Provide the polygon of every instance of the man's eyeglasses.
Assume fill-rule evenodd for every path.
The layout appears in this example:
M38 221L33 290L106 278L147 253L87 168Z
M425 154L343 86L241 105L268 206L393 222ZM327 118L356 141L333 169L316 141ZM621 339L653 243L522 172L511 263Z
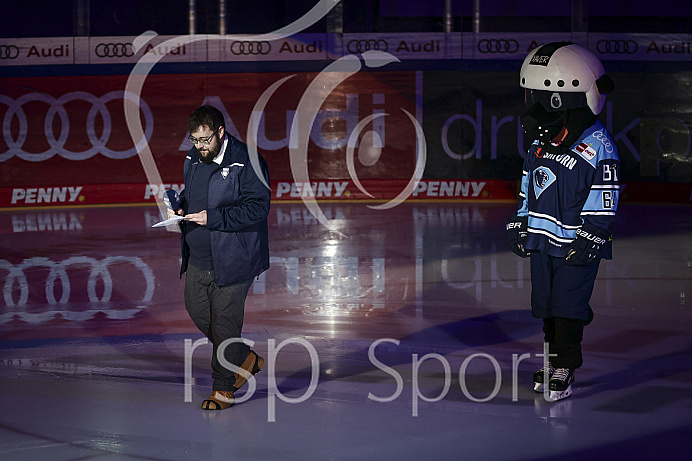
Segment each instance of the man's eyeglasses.
M212 138L216 135L219 130L219 126L209 137L205 138L196 138L191 135L187 138L194 144L210 145L211 143Z

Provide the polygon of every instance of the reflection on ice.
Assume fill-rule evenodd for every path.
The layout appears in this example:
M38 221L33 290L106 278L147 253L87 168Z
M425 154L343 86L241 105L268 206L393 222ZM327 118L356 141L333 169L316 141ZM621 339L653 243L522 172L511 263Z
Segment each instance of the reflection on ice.
M687 207L641 207L623 204L616 229L613 260L602 263L591 304L597 316L584 337L585 366L580 368L572 397L552 404L533 392L531 374L540 367L541 325L531 318L528 262L515 257L507 247L504 224L514 204L404 204L389 210L373 210L362 204L320 204L326 218L338 220L342 235L325 229L302 205L274 203L269 221L271 268L254 281L246 304L245 335L264 358L276 351L272 366L256 376L254 393L231 409L210 415L198 409L199 402L209 395L209 346L185 313L179 269L179 235L150 227L161 218L156 207L94 208L64 211L12 211L0 220L0 390L0 455L2 459L111 457L141 459L225 459L234 455L249 459L407 459L415 457L521 460L554 458L644 457L690 448L692 387L688 295L692 287L692 217ZM322 443L294 443L306 437ZM656 226L640 219L643 212Z

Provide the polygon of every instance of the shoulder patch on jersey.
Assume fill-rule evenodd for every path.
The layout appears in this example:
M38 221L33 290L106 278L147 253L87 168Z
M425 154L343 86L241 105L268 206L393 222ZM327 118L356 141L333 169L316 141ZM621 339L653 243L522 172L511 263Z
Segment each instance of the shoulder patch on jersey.
M608 159L619 159L617 147L613 138L601 122L597 121L594 125L585 131L582 136L570 149L578 154L593 166L596 167L600 161Z
M581 155L586 159L590 161L591 160L597 155L597 153L592 147L587 144L582 142L583 143L578 144L574 150Z
M590 164L595 168L596 166L595 159L597 155L597 151L591 145L586 143L587 142L583 142L572 148L572 150L585 159Z

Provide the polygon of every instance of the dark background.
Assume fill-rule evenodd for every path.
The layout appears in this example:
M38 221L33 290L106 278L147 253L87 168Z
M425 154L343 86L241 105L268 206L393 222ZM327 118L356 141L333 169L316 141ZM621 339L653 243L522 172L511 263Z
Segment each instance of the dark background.
M596 32L659 33L691 33L692 3L685 1L658 1L584 0L560 1L481 0L480 5L478 30L474 30L474 0L451 0L452 31L505 32L524 32L528 31L561 32L572 30ZM0 38L49 37L80 35L103 36L135 36L152 29L162 36L188 33L190 0L25 0L11 3L0 19ZM386 32L444 32L444 0L343 0L330 15L304 32L340 31L345 33ZM238 1L226 0L226 34L270 32L298 19L317 4L318 0L268 0ZM219 0L195 0L196 20L196 33L219 33Z

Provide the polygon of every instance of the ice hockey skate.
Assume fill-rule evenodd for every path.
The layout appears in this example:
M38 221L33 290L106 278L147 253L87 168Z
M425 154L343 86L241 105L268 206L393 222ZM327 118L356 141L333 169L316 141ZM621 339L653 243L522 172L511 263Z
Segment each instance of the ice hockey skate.
M535 372L533 376L534 386L534 391L540 393L544 392L548 387L548 383L554 373L555 369L549 362L548 364L539 370Z
M574 377L575 373L574 370L566 368L556 368L548 383L549 391L548 400L553 401L561 400L569 397L572 393L572 385L574 381Z

